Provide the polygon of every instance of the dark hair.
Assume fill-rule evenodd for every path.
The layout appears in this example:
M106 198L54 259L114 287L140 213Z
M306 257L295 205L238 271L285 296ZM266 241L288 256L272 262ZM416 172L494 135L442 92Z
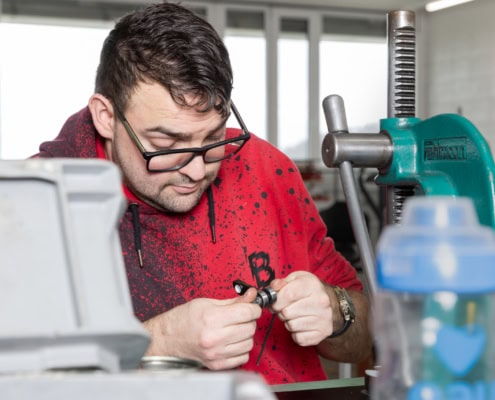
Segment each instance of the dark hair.
M228 52L221 38L209 23L189 10L177 4L165 3L154 4L129 14L119 20L104 42L96 75L95 91L111 99L120 110L124 111L129 99L139 82L158 82L168 90L176 103L185 106L196 107L199 111L206 112L215 107L223 117L227 116L233 78ZM198 97L194 104L188 103L185 97L188 93Z

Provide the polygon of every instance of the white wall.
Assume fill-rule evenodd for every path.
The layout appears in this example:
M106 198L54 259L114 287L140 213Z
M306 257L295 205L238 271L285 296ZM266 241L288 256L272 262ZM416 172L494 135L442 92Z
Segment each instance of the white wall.
M418 42L421 47L418 51L422 60L418 73L421 95L417 100L426 102L419 109L427 115L419 115L423 118L444 113L460 113L472 122L484 136L491 146L492 154L495 150L495 0L476 0L470 3L437 12L422 15L421 31L422 39Z

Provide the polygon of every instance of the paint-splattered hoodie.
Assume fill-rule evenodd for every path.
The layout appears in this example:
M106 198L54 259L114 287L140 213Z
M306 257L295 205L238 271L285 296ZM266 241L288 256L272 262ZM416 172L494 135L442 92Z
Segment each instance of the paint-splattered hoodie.
M334 248L332 240L326 236L326 229L294 163L269 143L254 135L234 158L222 162L217 178L212 186L210 196L206 194L192 211L184 214L163 213L140 201L125 190L129 206L120 223L120 237L135 314L142 321L198 297L222 299L236 296L232 282L237 278L258 287L267 287L272 279L285 277L296 270L310 271L329 284L360 290L362 286L354 270ZM280 320L276 318L259 366L256 362L271 316L269 310L264 310L258 324L254 345L249 362L241 368L259 372L269 384L276 384L327 379L314 347L301 347L295 344ZM41 144L38 157L51 157L104 158L101 140L93 125L89 110L85 108L67 120L56 140ZM137 247L141 244L144 267L139 266ZM238 130L228 129L227 137L240 134Z

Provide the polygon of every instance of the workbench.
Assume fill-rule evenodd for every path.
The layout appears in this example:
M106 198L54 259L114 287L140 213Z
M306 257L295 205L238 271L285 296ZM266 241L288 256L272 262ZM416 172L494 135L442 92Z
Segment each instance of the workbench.
M338 379L331 379L323 381L306 382L302 383L275 385L271 386L271 390L276 396L278 400L369 400L363 377L358 378Z

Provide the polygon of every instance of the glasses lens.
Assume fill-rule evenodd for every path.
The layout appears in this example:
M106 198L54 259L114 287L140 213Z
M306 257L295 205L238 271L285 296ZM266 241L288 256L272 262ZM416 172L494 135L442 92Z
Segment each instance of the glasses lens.
M184 153L167 154L154 156L149 159L148 166L149 171L170 171L177 170L181 168L188 163L194 158L195 154L191 152L182 152Z
M246 140L242 139L229 143L209 149L205 152L204 157L205 162L210 163L223 160L230 157L234 154L238 152L244 144Z
M188 152L187 150L176 153L157 155L152 156L148 161L148 170L152 172L156 172L173 171L178 170L186 165L196 156L203 154L204 163L212 163L220 161L230 157L239 151L247 140L245 139L240 139L229 143L216 146L207 150L203 153L199 152Z

